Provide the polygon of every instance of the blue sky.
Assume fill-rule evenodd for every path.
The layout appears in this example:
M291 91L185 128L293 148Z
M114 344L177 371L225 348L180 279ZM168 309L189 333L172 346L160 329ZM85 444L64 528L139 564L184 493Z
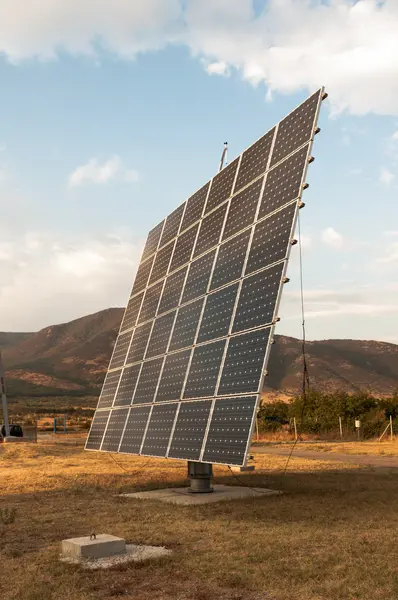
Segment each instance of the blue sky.
M123 0L113 3L103 0L100 10L89 0L84 11L77 2L58 0L57 10L46 0L37 0L35 11L21 2L5 0L0 7L0 38L0 330L34 330L105 308L125 305L147 231L216 172L224 140L228 140L230 161L323 83L329 94L320 118L321 134L316 137L313 151L316 161L310 166L302 220L305 294L308 336L312 339L337 337L398 341L398 102L398 41L398 7L394 2L336 0L332 3L289 0L252 3L248 0L149 1L134 7ZM279 334L301 335L297 246L293 248L289 276L280 311Z

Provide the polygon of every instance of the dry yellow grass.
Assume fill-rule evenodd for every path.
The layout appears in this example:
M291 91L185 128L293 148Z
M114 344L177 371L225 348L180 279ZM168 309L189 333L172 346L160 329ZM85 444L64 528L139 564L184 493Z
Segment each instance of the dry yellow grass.
M383 440L380 442L376 440L356 442L358 441L348 442L326 442L299 444L295 446L301 450L316 451L331 452L362 455L387 456L398 456L398 438L394 437L392 441Z
M80 600L124 598L134 600L343 600L391 600L398 597L397 554L394 530L398 505L398 475L349 465L293 458L284 478L282 472L287 458L256 454L256 474L241 476L247 484L284 489L284 496L252 499L204 506L186 507L117 498L118 492L185 484L186 463L125 456L115 457L126 473L106 454L83 452L81 439L60 436L35 444L0 446L0 508L17 508L15 522L5 525L0 521L0 600ZM93 530L123 536L130 542L165 545L173 550L173 557L137 566L132 564L101 572L87 572L58 561L59 541L64 538L88 534ZM237 484L226 467L215 467L216 481Z

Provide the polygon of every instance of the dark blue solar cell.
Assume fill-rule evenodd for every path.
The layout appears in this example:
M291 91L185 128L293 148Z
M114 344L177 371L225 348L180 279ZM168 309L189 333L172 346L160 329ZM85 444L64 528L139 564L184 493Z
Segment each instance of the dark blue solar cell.
M284 263L281 263L255 274L250 276L243 280L232 331L237 332L257 327L271 323L273 319L284 267Z
M218 395L225 395L260 391L260 386L263 373L263 367L269 340L270 327L235 336L230 338L224 363L219 387L218 391Z
M247 274L265 267L286 258L291 241L293 224L297 208L297 202L294 202L285 208L280 210L256 225L252 242L246 270Z
M213 250L191 263L190 266L187 279L185 284L182 298L182 302L185 303L206 293L214 261L216 251Z
M238 283L229 286L207 296L205 308L202 318L197 342L199 343L228 335L232 315L236 300L236 296L238 288Z
M210 289L215 289L232 281L239 279L242 275L244 264L246 257L248 245L251 233L250 230L242 233L232 238L220 246L217 257L211 282Z
M173 332L169 349L170 351L185 347L192 346L194 341L203 305L204 299L202 298L179 309Z
M173 434L172 441L168 455L171 458L177 458L189 460L199 460L212 402L207 400L196 402L186 402L181 404Z
M244 465L245 456L256 407L256 396L243 396L234 398L218 399L215 402L202 461L224 464Z
M214 395L219 374L221 362L223 356L226 340L222 340L195 347L189 370L183 398L190 398L210 396Z
M112 409L109 420L106 429L103 440L101 450L111 452L117 452L118 450L121 438L124 428L129 409L127 408L122 408L118 409Z
M173 426L178 405L178 403L173 403L169 404L164 404L154 405L149 419L149 423L145 437L144 444L142 450L142 454L147 455L163 457L165 456L168 446Z

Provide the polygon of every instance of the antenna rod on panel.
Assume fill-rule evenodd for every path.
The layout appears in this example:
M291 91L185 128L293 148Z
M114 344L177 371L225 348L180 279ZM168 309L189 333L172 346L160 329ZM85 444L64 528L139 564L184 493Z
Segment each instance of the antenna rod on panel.
M10 433L8 413L8 408L7 404L6 391L4 377L4 372L2 362L1 351L0 354L0 390L2 402L3 416L4 425L5 429L5 437L9 437Z
M224 142L224 146L220 162L218 171L219 173L222 169L224 165L224 161L226 165L227 163L228 146L228 142Z

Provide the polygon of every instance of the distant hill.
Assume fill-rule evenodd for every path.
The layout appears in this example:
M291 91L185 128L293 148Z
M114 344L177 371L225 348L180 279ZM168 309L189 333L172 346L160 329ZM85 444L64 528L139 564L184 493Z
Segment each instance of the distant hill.
M36 333L33 333L10 345L3 352L3 360L6 371L8 393L12 395L39 394L52 394L57 395L61 393L82 394L98 393L105 374L124 310L120 308L112 308L63 324L47 327Z
M388 395L398 390L398 345L378 341L340 340L311 341L306 343L306 354L311 386L326 392L330 391L341 390L352 392L363 390L382 395ZM281 394L292 395L301 389L303 368L302 345L300 340L285 336L276 336L276 343L272 348L268 365L269 375L266 379L266 386L264 391L270 394Z
M20 333L4 332L0 332L0 351L6 348L14 345L32 335L31 333Z
M0 346L3 350L3 359L7 380L7 388L10 395L77 395L98 394L105 374L123 313L122 308L112 308L66 323L45 328L37 333L0 333ZM341 340L308 341L306 347L308 364L312 385L324 391L343 390L352 392L362 389L381 395L391 394L398 389L398 345L373 341ZM268 398L290 396L300 390L302 378L302 363L301 342L294 338L276 335L276 344L273 346L268 367L269 375L266 379L265 393Z

